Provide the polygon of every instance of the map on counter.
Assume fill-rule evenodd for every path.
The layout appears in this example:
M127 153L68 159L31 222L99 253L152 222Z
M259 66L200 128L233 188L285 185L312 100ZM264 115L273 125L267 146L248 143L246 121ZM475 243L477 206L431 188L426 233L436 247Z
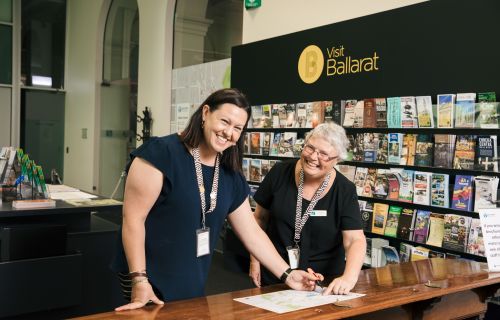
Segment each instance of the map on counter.
M259 295L251 296L240 298L236 298L233 300L243 303L267 310L277 313L284 313L299 310L331 303L343 301L361 297L365 295L351 292L347 295L330 295L322 296L319 292L309 291L285 290Z

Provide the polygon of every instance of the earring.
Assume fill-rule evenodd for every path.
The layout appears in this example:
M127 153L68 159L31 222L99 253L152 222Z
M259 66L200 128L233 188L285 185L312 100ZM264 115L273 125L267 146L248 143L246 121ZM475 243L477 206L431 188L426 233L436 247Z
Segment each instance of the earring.
M204 129L205 120L202 120L201 124L201 128Z

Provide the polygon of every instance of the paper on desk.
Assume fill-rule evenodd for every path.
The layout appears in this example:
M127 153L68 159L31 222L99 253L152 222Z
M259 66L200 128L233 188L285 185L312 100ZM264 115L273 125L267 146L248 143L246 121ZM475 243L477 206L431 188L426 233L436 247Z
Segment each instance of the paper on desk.
M88 199L97 198L97 196L87 193L80 191L71 191L67 192L58 192L50 193L50 198L56 200L67 200L84 199Z
M63 192L76 191L80 191L79 189L71 187L64 185L46 184L47 187L50 193Z
M251 296L240 298L236 298L233 300L257 307L277 313L284 313L298 310L322 305L361 297L365 294L352 293L352 292L347 295L329 295L323 296L319 293L312 291L285 290L259 295Z

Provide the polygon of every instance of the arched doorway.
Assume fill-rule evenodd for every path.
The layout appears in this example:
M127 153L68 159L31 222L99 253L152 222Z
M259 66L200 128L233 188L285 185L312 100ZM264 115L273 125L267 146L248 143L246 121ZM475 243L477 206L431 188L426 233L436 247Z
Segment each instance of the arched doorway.
M123 195L123 183L119 183L122 172L125 168L129 153L136 147L136 125L138 78L139 26L139 16L137 0L112 0L105 24L103 48L103 70L100 100L99 165L99 181L97 193L110 197L118 184L114 198L121 199Z

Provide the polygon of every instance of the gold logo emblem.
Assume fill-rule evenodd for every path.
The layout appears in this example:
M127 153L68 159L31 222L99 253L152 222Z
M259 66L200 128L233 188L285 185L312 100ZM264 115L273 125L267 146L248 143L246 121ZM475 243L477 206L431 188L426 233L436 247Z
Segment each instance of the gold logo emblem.
M298 65L298 71L299 75L303 82L310 84L315 82L320 76L323 70L324 63L324 59L323 54L321 50L318 46L314 45L308 45L302 52L299 58Z

